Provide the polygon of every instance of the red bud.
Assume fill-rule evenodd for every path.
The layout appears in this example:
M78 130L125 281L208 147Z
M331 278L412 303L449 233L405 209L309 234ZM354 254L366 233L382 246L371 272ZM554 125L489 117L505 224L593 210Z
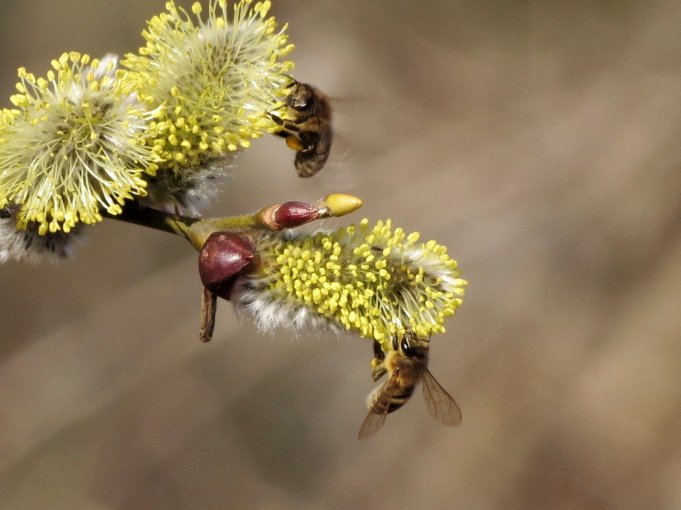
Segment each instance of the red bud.
M300 202L286 202L280 206L274 214L274 219L277 226L283 228L292 228L309 222L317 219L319 213L316 207Z
M210 235L202 248L199 259L199 272L202 283L206 288L220 297L229 300L233 288L240 273L253 259L255 252L252 242L248 237L240 234L221 232L217 232Z

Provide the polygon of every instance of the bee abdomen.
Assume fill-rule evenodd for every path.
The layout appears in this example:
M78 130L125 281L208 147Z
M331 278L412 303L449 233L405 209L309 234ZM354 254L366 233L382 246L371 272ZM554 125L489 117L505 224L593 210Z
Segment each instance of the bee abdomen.
M404 387L402 392L391 396L389 400L385 401L377 400L373 406L370 406L374 413L379 414L391 413L400 408L410 399L414 391L414 386Z
M399 394L393 395L389 403L387 412L390 413L400 408L410 399L413 394L414 390L414 385L409 387L405 388L403 392Z
M299 177L310 177L316 174L325 164L328 158L328 154L323 154L317 153L311 156L296 157L295 165Z
M307 132L300 136L302 140L308 144L309 148L296 152L295 165L297 172L300 177L310 177L316 174L325 164L329 157L332 141L331 131L323 136L316 133Z

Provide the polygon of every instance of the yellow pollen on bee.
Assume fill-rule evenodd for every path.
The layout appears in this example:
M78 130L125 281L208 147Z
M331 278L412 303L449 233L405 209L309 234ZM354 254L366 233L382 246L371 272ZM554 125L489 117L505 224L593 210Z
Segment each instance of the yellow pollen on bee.
M285 140L288 147L296 151L301 151L305 148L301 141L296 137L294 136L288 136Z

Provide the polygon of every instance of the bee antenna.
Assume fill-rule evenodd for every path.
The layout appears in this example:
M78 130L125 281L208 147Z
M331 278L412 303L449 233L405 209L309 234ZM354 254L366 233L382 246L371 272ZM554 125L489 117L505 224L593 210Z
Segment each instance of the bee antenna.
M289 88L291 87L296 84L301 83L290 75L286 74L283 74L283 75L291 80L291 83L286 87Z

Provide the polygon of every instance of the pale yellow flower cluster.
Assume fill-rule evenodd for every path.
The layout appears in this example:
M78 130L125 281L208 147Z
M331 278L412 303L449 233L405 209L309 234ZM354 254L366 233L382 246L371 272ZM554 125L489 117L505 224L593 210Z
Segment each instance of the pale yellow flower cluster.
M127 101L128 95L118 87L115 77L116 58L108 57L101 61L72 51L51 62L54 69L48 72L47 78L37 78L23 68L19 70L18 92L11 99L16 108L3 111L0 123L0 208L10 204L21 204L21 209L16 215L16 228L25 229L32 223L37 224L40 235L61 230L68 233L79 221L90 225L102 220L101 210L117 215L126 199L145 194L146 183L141 174L153 166L150 160L151 150L137 143L138 137L145 127L146 115Z
M130 71L124 76L133 83L141 101L151 109L158 112L143 136L162 162L161 167L184 173L196 167L208 157L250 146L250 140L277 128L268 113L277 108L292 79L284 75L294 67L292 62L279 60L293 49L283 28L277 32L275 18L266 16L272 2L259 2L252 6L249 0L238 2L230 22L225 0L210 3L207 22L201 19L201 4L195 3L192 9L197 18L194 23L188 13L169 2L166 13L151 19L143 35L147 42L138 55L127 55L122 64Z
M434 241L418 243L418 232L406 235L402 229L393 229L390 220L371 226L366 218L357 226L351 226L329 233L291 236L287 234L275 234L266 236L257 242L258 263L255 270L242 278L231 298L237 310L251 315L265 331L281 326L306 327L332 324L337 328L356 331L360 336L377 339L387 351L393 335L403 335L408 328L423 339L445 331L443 324L446 318L453 315L461 302L467 282L462 279L455 260L449 257L445 248Z
M60 231L68 232L78 223L92 224L102 220L102 210L112 215L120 214L124 202L148 195L157 206L184 205L187 196L201 187L202 169L208 168L203 177L213 178L217 170L209 161L250 145L250 140L276 128L268 113L278 106L292 79L285 75L294 64L280 59L292 50L283 29L276 31L276 21L267 15L271 2L238 1L230 18L226 0L210 0L206 20L201 19L201 4L193 4L196 21L171 1L166 4L167 12L153 18L144 34L147 42L138 55L127 55L122 68L112 55L100 61L75 52L62 55L45 78L38 78L24 69L19 70L18 94L11 98L15 108L3 110L0 116L0 209L9 206L21 208L11 216L16 228L43 235Z

